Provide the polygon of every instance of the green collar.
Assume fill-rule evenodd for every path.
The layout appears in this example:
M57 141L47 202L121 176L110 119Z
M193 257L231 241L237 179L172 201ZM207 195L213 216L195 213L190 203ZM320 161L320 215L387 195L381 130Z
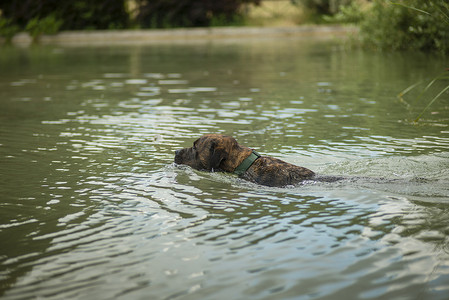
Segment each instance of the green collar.
M237 167L236 168L233 173L239 175L239 176L246 172L251 166L254 162L254 161L258 159L261 155L254 150L253 150L251 154Z

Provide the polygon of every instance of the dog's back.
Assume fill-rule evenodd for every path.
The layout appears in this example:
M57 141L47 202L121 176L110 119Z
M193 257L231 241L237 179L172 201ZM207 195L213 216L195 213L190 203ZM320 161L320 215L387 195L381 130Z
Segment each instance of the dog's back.
M245 179L262 185L271 186L281 186L294 185L302 181L313 178L315 174L314 172L306 168L294 165L286 162L279 159L265 156L260 156L251 166L241 177Z

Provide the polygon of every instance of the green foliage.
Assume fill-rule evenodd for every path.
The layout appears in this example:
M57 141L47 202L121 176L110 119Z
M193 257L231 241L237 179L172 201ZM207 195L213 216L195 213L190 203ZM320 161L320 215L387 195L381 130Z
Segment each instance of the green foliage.
M38 26L36 20L44 20L45 18L53 16L57 20L64 20L60 27L61 30L68 30L126 28L129 23L129 16L125 4L127 0L72 0L68 1L54 0L0 0L0 10L4 16L10 20L14 24L24 30L31 21L33 27ZM51 27L50 24L44 25Z
M213 27L228 26L243 26L245 23L244 17L236 14L236 15L228 17L224 15L220 15L214 16L211 18L209 26Z
M340 8L350 4L352 0L300 0L304 7L313 15L315 15L321 18L323 16L330 16L335 14L339 12Z
M333 15L331 16L324 16L323 18L326 22L331 23L337 23L341 24L350 23L360 23L364 18L364 13L361 8L360 4L354 1L347 5L343 5L339 7L339 11Z
M0 0L0 12L9 23L0 23L0 34L10 37L20 29L28 31L36 41L40 35L53 33L57 30L78 30L119 29L132 27L147 28L163 28L209 26L243 25L243 4L259 4L261 0L223 0L219 1L211 0L91 0L73 0L69 1L53 0ZM130 18L131 14L136 17L136 22L131 25ZM131 7L131 12L127 10L127 5Z
M360 24L361 37L364 44L375 48L397 50L417 49L426 51L431 50L436 50L442 53L449 53L449 3L439 0L412 0L393 3L388 1L376 0L368 11Z
M41 19L37 18L34 18L29 21L25 29L30 35L35 43L41 35L44 34L56 34L59 30L63 22L52 15L46 17Z
M6 41L6 43L10 43L14 35L20 31L20 30L19 26L13 24L11 20L9 19L0 17L0 36L4 37Z
M437 51L445 54L449 53L449 3L441 0L396 0L400 2L393 2L385 0L374 0L371 4L366 7L362 7L354 2L347 6L341 7L339 12L333 16L325 19L330 22L347 23L357 23L360 28L360 40L364 46L384 50L410 50Z
M144 0L137 0L138 9L137 22L144 28L161 28L184 27L219 26L232 25L241 22L242 5L250 3L256 4L260 3L260 0L223 0L219 1L213 0L154 0L150 1Z

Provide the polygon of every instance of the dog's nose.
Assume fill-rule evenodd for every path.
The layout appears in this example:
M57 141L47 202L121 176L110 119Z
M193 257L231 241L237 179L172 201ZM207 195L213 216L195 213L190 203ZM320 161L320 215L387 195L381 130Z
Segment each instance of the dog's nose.
M179 154L181 150L179 149L175 151L175 155L179 155Z

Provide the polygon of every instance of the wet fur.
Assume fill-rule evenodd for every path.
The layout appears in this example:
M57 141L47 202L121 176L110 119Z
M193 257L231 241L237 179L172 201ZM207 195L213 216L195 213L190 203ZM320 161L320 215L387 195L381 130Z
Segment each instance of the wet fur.
M175 163L187 165L198 170L210 171L233 172L251 153L253 149L242 146L232 137L224 135L214 134L209 134L201 137L195 141L192 147L177 150L175 156ZM314 179L315 173L309 169L291 164L276 158L261 155L241 177L249 181L268 186L275 186L279 187L297 184L305 180Z

